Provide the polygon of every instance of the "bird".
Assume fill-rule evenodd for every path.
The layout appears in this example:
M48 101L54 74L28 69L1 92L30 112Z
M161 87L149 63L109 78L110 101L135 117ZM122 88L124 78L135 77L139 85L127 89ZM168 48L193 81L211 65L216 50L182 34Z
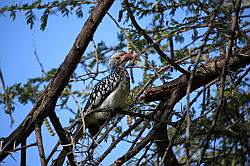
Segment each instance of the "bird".
M136 59L135 55L132 53L123 51L119 51L114 53L110 58L108 62L109 75L105 77L96 84L93 89L89 97L83 110L84 114L84 120L85 126L88 130L91 136L95 136L99 131L101 126L109 119L111 110L114 110L123 106L127 99L130 91L130 78L128 73L125 67L126 63L131 60Z

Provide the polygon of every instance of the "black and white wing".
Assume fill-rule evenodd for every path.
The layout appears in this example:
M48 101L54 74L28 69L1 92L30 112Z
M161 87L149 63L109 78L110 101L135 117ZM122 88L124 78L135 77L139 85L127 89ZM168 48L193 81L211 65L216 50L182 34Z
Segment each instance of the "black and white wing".
M89 97L85 106L84 111L89 111L94 110L100 106L104 101L116 88L120 82L121 80L119 74L115 73L112 74L108 76L103 78L100 82L96 84Z

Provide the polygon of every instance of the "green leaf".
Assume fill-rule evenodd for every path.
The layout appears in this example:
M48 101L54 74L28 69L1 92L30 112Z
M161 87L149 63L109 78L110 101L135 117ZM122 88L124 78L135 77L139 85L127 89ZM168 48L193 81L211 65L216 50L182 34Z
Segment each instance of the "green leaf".
M48 7L44 12L42 16L41 17L41 24L40 28L43 32L44 31L47 25L48 17L50 13L50 9Z
M32 10L30 10L25 13L27 24L30 25L30 29L32 29L34 25L34 22L36 19L35 15Z
M76 15L80 18L84 17L83 16L83 14L81 6L79 5L76 10Z

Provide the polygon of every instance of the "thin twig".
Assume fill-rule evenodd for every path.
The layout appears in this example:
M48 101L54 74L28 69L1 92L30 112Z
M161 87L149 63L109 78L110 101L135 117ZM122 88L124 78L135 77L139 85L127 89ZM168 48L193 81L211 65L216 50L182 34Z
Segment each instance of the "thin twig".
M189 165L190 156L189 153L190 142L189 141L191 125L191 120L190 103L190 96L192 84L196 70L197 70L201 55L203 51L204 47L206 44L208 40L208 38L212 30L214 22L215 19L218 11L217 11L220 6L219 4L219 7L215 10L214 11L212 16L210 20L210 24L207 31L206 32L203 38L203 43L201 44L199 52L195 59L195 63L193 71L192 71L188 81L188 83L186 91L186 110L185 108L186 116L187 127L186 130L186 137L187 143L186 150L187 160L186 164ZM219 2L222 4L224 0L223 0Z
M24 149L38 145L35 143L31 143L31 144L23 146L19 147L21 148L16 148L10 151L5 151L3 152L9 153L16 152L20 150Z
M13 102L12 99L11 94L8 94L6 90L6 87L3 74L1 67L0 65L0 86L1 84L0 88L2 86L3 89L6 102L5 107L6 105L5 113L9 115L10 117L10 126L11 128L14 123L14 119L12 115L13 109L13 105L12 107Z
M226 69L229 57L232 55L232 50L233 44L235 37L235 33L236 29L238 26L238 18L240 10L241 4L241 0L237 0L236 5L235 11L235 15L232 19L231 38L228 45L227 52L226 56L224 60L224 65L222 69L221 77L220 78L221 86L219 90L220 99L219 102L218 106L215 112L215 116L212 123L212 126L207 136L204 144L204 148L202 150L200 159L198 164L201 164L204 158L206 151L207 147L208 149L210 139L213 132L216 126L218 118L220 114L222 108L224 104L224 90L225 86L226 70L228 69Z
M166 55L160 48L158 44L153 41L153 38L152 40L150 36L148 36L148 35L140 26L135 19L135 17L134 17L129 4L128 0L124 0L124 3L130 19L133 25L141 35L143 35L146 40L151 44L153 44L153 47L160 56L171 64L171 66L172 66L177 70L182 73L188 76L190 75L190 73L176 64L173 60Z
M154 139L154 129L152 129L142 141L135 146L132 150L128 152L124 155L116 160L114 164L115 166L119 166L123 164L125 162L129 160L133 156L142 150L148 143Z
M56 145L54 147L51 152L46 159L46 163L48 163L54 154L57 150L57 149L61 143L61 141L58 141Z
M139 166L141 161L142 161L142 160L146 155L150 148L153 143L154 142L150 142L146 147L144 152L137 162L136 165L137 166Z
M128 151L131 151L134 147L136 144L137 142L138 144L138 141L141 137L147 127L148 123L149 124L148 120L144 125L140 132L138 133L136 137L133 141Z
M42 64L38 55L35 43L35 32L33 31L32 39L33 45L33 52L38 63L41 69L42 73L46 75L46 72L43 66L43 64Z
M124 131L120 136L121 137L119 137L113 142L112 143L109 147L103 154L102 156L98 158L96 162L97 162L98 165L102 160L103 162L103 160L111 151L114 147L116 147L117 144L126 136L136 127L140 124L141 124L143 120L141 119L138 120L132 125L131 126L128 130Z
M202 90L199 91L190 103L190 108L192 106L194 102L196 102L199 96L208 88L212 85L216 83L219 79L220 78L216 78L216 79L210 82L204 86Z

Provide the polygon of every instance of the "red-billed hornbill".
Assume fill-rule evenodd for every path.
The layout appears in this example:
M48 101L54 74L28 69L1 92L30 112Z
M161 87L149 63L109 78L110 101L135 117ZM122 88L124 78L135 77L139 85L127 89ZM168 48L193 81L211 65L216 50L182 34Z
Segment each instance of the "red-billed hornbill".
M110 74L104 78L98 83L94 86L93 90L88 99L84 109L84 119L86 128L88 128L89 132L92 136L96 135L100 129L100 128L110 116L110 111L106 111L108 110L115 109L121 107L126 101L130 91L130 78L128 73L125 67L126 63L130 60L135 59L135 55L125 52L115 52L110 58L108 64Z

